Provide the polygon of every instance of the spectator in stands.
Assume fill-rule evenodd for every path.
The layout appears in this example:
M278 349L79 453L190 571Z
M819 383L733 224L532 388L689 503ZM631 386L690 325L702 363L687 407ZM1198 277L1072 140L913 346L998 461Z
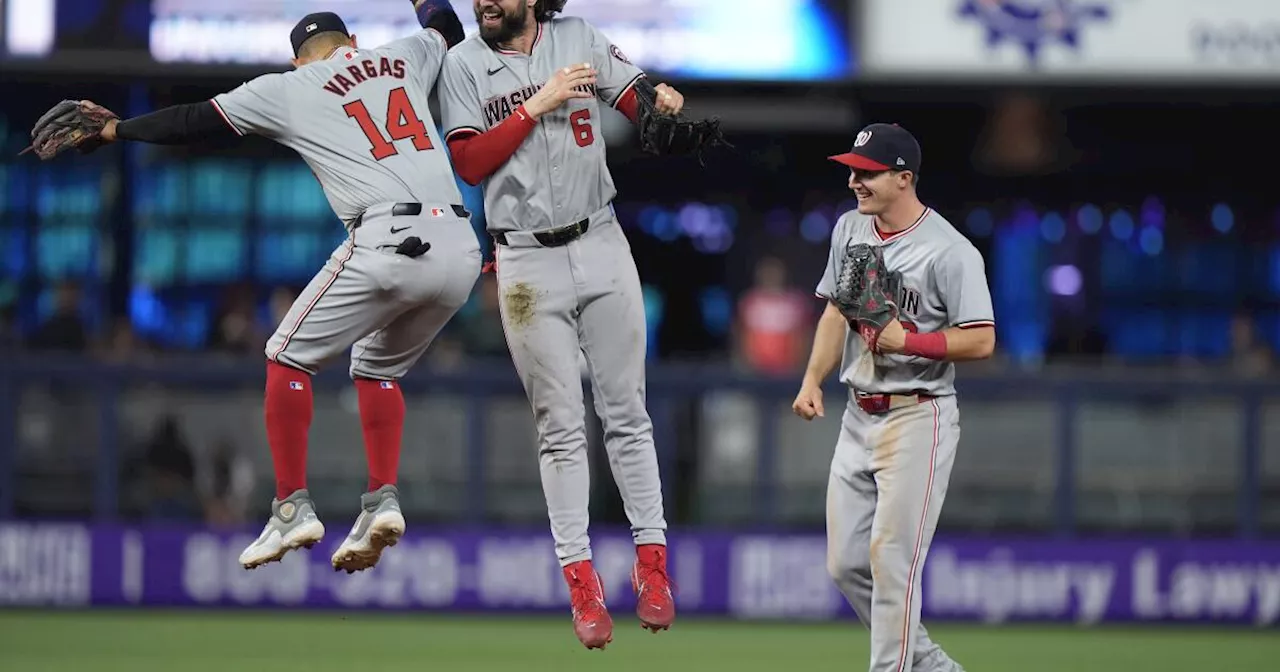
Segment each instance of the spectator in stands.
M35 331L28 346L35 350L73 352L83 353L87 350L89 343L88 329L81 315L81 301L82 295L78 284L72 281L64 281L55 288L54 307L51 316Z
M246 504L252 499L257 481L253 462L236 445L229 437L224 436L219 438L197 463L195 473L196 486L203 504L206 522L214 525L231 526L247 522Z
M738 354L750 368L757 372L774 375L783 375L796 372L807 360L808 332L811 328L813 301L810 293L787 287L787 273L783 262L776 257L768 256L758 261L755 270L754 286L747 290L739 301L734 333Z
M1259 336L1256 325L1251 315L1247 312L1239 312L1232 320L1230 334L1231 341L1230 366L1235 374L1247 376L1259 376L1270 372L1273 360L1273 352Z
M177 416L167 414L161 418L147 444L144 455L146 482L146 516L153 520L173 520L200 521L203 517L195 489L195 466L192 452L180 430Z
M208 348L213 351L236 354L259 354L266 341L266 335L255 318L253 287L245 282L227 287L212 326L208 339Z
M116 363L122 363L132 361L136 359L146 351L144 345L139 339L128 317L116 317L112 323L111 330L106 341L100 345L99 356L106 361Z

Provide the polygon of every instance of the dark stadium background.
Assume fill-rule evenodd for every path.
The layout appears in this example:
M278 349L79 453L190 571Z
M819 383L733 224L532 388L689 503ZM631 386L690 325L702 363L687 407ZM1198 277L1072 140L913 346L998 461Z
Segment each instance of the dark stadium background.
M963 438L925 585L925 612L939 641L971 670L1255 670L1274 666L1280 605L1280 394L1274 361L1280 344L1280 196L1276 184L1280 16L1267 0L1162 1L1160 21L1139 21L1157 0L1058 2L704 0L756 50L794 48L793 70L715 75L693 60L652 74L685 92L691 113L721 116L734 147L697 162L641 155L624 121L607 129L618 208L644 279L651 335L649 394L664 476L681 621L659 638L623 627L602 660L615 667L860 669L867 637L826 576L822 537L826 472L838 420L806 426L789 415L819 305L811 299L836 216L852 207L844 170L825 157L846 150L861 124L886 120L908 127L924 145L920 193L983 252L996 309L999 346L993 360L959 367ZM272 15L287 25L309 10L409 15L407 0L239 3L4 0L0 84L0 606L0 660L23 669L223 669L248 665L324 669L431 662L455 669L585 669L595 662L575 646L550 549L529 414L508 362L489 277L406 384L411 404L402 479L410 536L377 571L349 578L326 573L327 552L247 575L233 563L241 541L257 530L271 497L270 463L261 426L262 345L292 297L344 235L307 168L295 155L262 140L184 148L121 146L47 163L19 155L34 119L61 98L89 98L126 116L209 97L284 63L156 62L151 54L153 20L185 11L209 21ZM309 479L333 539L344 529L364 480L363 453L344 364L320 376ZM886 71L873 64L930 56L928 51L872 54L874 13L925 11L941 45L974 53L969 71ZM626 523L594 425L592 520L615 618L628 619ZM981 4L987 11L1100 9L1100 18L1079 20L1076 51L1038 32L1039 60L1006 42L987 44L987 24L961 11ZM698 28L710 39L732 39L679 11L628 36ZM1108 601L1091 610L1074 579L1092 568L1111 578ZM1152 44L1141 63L1117 65L1098 43ZM1209 37L1189 57L1166 46L1170 30ZM773 43L745 22L752 12L792 33ZM594 21L618 3L570 1ZM480 193L465 190L484 244ZM663 55L619 40L626 52Z

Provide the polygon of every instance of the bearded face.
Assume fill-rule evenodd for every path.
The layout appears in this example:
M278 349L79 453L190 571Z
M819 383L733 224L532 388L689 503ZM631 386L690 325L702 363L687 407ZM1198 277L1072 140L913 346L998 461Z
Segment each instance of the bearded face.
M509 42L523 33L529 23L530 8L526 0L476 0L474 4L475 15L481 38L492 47Z

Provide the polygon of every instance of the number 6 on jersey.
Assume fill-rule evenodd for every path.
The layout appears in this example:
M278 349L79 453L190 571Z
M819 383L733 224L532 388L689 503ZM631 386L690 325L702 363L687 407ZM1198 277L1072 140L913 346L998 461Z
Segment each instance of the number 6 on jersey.
M571 113L570 118L573 133L578 146L583 147L590 146L594 140L594 132L590 122L591 118L591 109L582 109Z
M418 150L432 150L433 146L424 124L416 113L403 86L389 91L385 127L390 140L386 139L371 117L362 99L357 99L342 106L348 117L355 119L371 145L370 152L374 159L380 161L398 153L392 142L405 139L412 138L414 147Z

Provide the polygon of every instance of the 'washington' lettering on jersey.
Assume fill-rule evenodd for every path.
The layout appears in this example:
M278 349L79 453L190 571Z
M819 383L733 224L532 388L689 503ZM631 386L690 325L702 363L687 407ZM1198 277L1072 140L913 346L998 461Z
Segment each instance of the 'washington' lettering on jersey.
M573 99L537 120L537 125L515 153L484 183L485 208L489 231L540 230L576 222L608 206L617 193L606 164L605 143L600 134L602 104L613 107L644 73L626 60L601 32L578 17L559 17L539 25L530 55L490 48L478 35L470 37L450 50L444 62L440 98L446 136L483 133L505 120L561 68L588 62L598 71L591 99Z
M534 85L523 87L515 91L500 95L485 101L484 106L485 120L489 128L497 125L512 115L518 107L535 94L544 86L546 82L540 82ZM585 85L575 89L598 97L598 88L594 85Z
M993 310L982 257L978 250L942 216L931 209L927 209L911 227L882 239L876 228L873 217L850 211L841 216L834 229L827 266L816 290L818 296L828 299L833 295L847 246L859 243L883 246L887 271L902 271L903 281L899 297L900 320L908 331L933 332L952 327L994 326ZM877 354L870 351L856 330L850 329L846 335L839 379L847 385L862 392L901 394L919 392L936 395L954 395L955 363L898 354Z
M341 47L327 58L288 72L263 75L213 99L213 104L237 133L263 135L295 150L312 169L336 215L348 224L372 205L393 202L463 202L455 177L430 112L428 96L437 81L448 47L443 37L435 30L425 30L373 50Z

